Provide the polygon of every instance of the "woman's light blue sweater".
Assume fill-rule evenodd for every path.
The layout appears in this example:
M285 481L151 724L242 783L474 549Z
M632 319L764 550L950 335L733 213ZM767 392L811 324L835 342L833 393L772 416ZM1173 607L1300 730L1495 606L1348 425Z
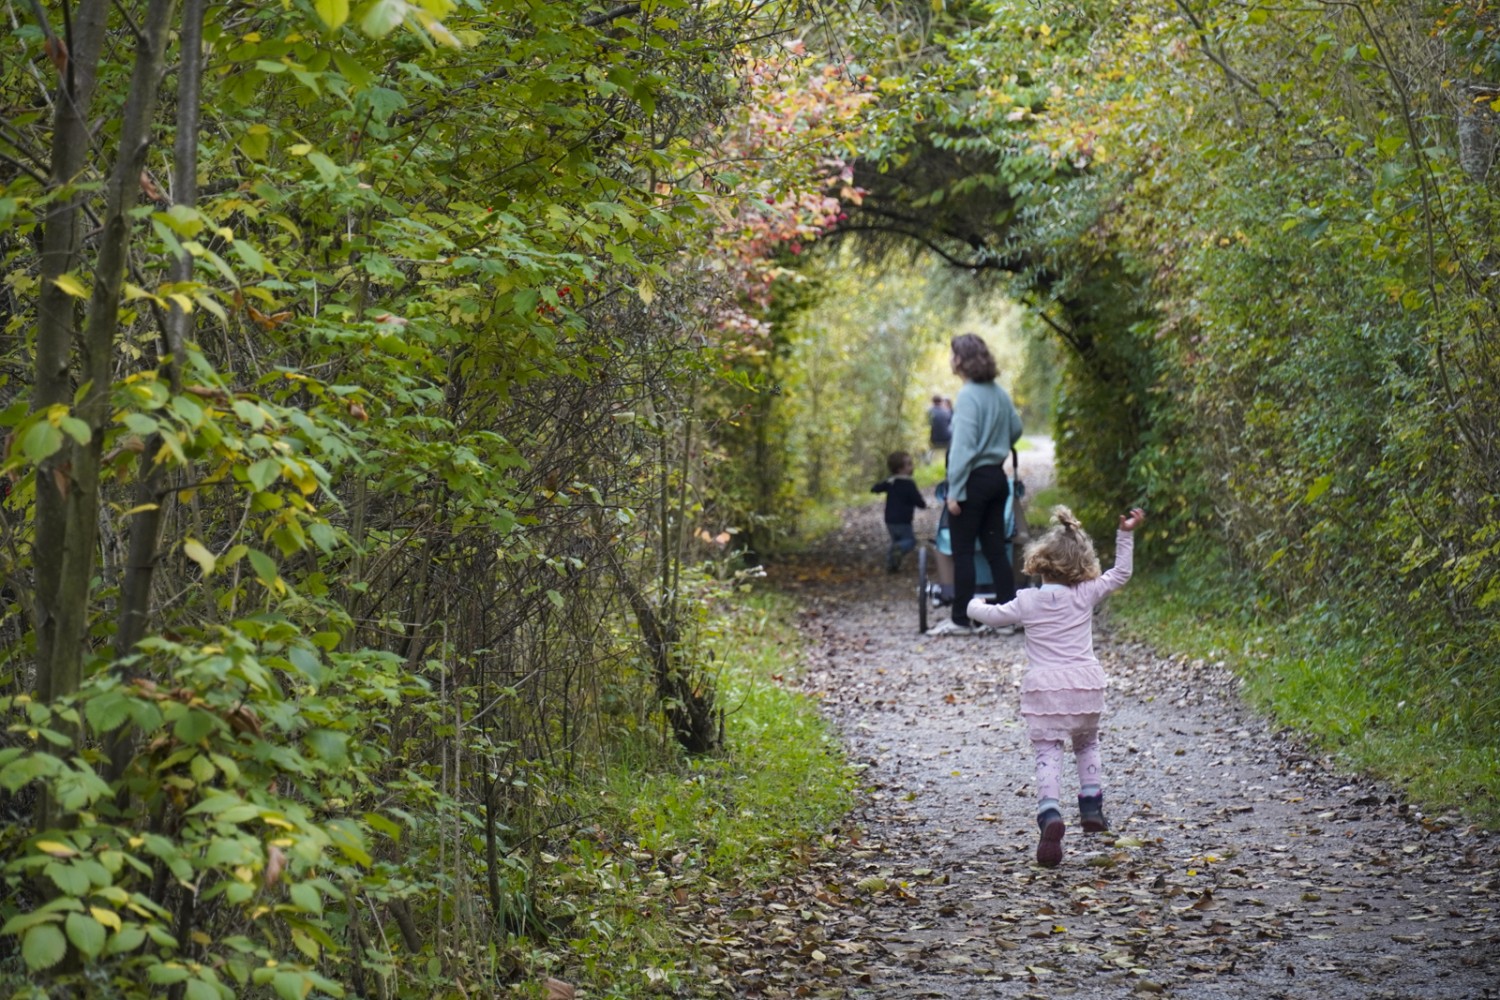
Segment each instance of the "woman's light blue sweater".
M1003 464L1022 432L1022 422L1008 394L997 382L965 382L955 398L947 466L948 496L959 502L966 500L966 487L969 476L974 469L982 466Z

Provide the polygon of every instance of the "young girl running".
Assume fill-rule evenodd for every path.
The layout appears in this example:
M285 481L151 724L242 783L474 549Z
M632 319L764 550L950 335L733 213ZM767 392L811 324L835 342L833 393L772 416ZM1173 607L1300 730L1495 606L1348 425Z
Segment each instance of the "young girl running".
M1092 646L1092 609L1110 593L1123 585L1132 574L1133 531L1145 521L1145 512L1138 508L1119 518L1115 566L1103 575L1091 540L1069 508L1058 506L1052 511L1053 528L1026 549L1023 571L1043 580L1041 588L1021 590L1008 604L992 605L974 598L967 609L969 618L991 626L1024 625L1029 665L1022 682L1020 710L1036 753L1039 840L1036 853L1038 863L1051 868L1061 862L1065 829L1059 799L1064 740L1072 740L1080 784L1078 801L1082 830L1098 833L1109 829L1103 811L1102 774L1098 738L1106 679Z

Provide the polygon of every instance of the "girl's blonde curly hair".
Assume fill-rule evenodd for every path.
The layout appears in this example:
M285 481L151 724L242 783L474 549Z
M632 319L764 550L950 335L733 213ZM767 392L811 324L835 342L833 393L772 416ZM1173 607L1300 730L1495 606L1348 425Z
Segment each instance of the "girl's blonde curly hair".
M1062 583L1070 586L1097 578L1101 575L1100 564L1091 539L1084 530L1081 523L1068 507L1059 505L1052 509L1052 526L1044 536L1026 547L1023 564L1023 572L1029 575L1040 576L1044 581Z

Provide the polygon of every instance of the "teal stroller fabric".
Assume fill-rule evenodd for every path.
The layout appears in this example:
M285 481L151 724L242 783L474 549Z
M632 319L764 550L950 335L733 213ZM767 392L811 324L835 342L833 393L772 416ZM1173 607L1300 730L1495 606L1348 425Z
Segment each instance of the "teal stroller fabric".
M1012 571L1016 561L1014 542L1016 534L1015 515L1020 499L1024 494L1024 484L1013 476L1005 507L1005 549L1008 565L1005 570ZM934 493L941 511L934 539L934 544L938 552L946 556L952 556L952 546L949 528L949 515L945 504L948 486L945 479L936 486ZM993 571L976 542L975 567L977 593L993 593L994 583ZM937 595L942 602L949 603L953 598L951 584L938 585L941 593Z

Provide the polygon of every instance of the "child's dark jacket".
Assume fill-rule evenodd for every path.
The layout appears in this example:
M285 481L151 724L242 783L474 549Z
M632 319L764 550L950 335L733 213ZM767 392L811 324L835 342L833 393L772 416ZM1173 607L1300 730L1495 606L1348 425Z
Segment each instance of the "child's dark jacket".
M912 479L906 476L893 476L877 483L871 488L871 492L887 494L884 519L886 524L911 524L914 518L914 509L919 508L926 508L927 504Z

